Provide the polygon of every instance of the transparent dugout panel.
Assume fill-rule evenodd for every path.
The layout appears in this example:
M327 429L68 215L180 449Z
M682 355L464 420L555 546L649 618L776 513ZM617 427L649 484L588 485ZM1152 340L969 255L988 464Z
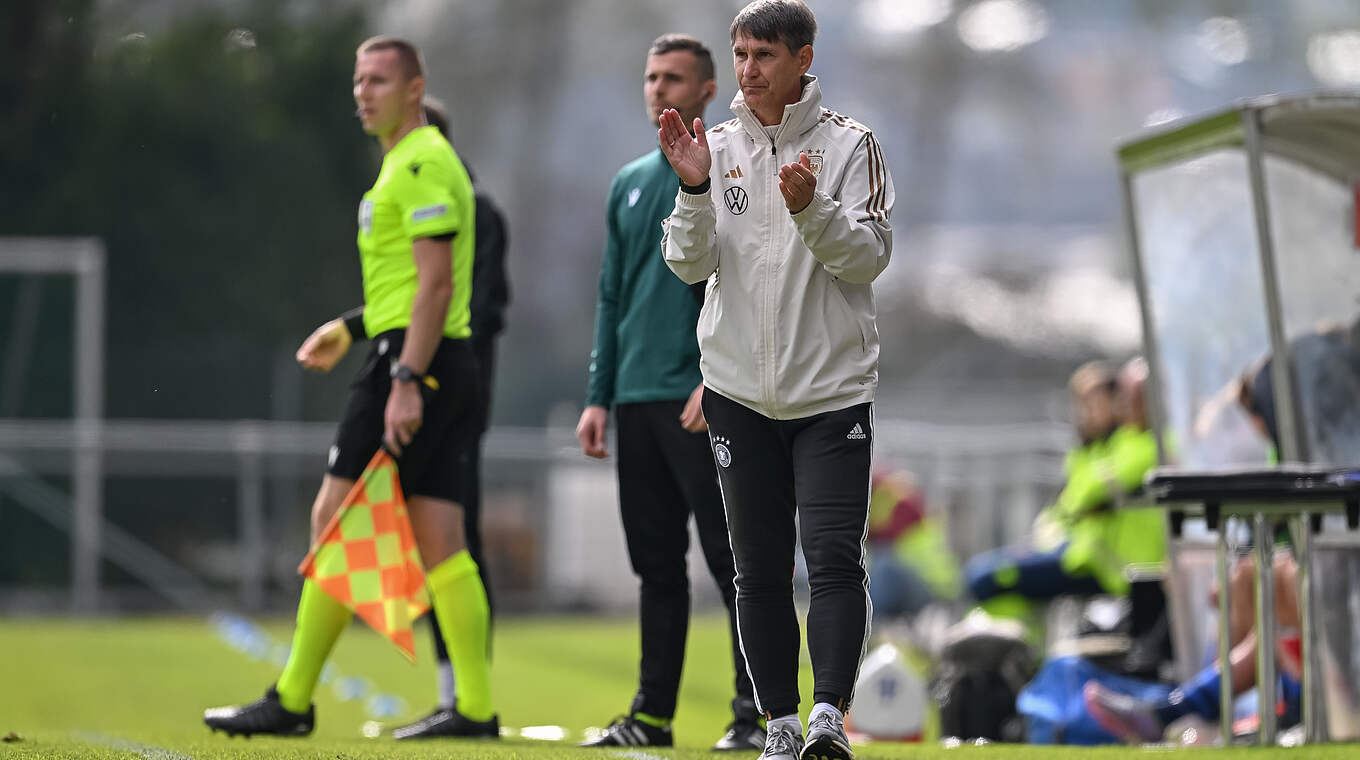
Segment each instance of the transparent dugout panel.
M1352 188L1330 177L1285 160L1267 156L1265 167L1277 274L1281 296L1284 333L1288 342L1308 462L1340 466L1360 465L1360 323L1360 249L1356 245Z
M1237 401L1236 383L1250 365L1270 350L1263 286L1253 218L1246 157L1240 150L1220 150L1195 159L1139 173L1131 179L1140 250L1160 368L1158 391L1164 412L1163 435L1170 463L1189 468L1263 465L1267 460L1269 448Z

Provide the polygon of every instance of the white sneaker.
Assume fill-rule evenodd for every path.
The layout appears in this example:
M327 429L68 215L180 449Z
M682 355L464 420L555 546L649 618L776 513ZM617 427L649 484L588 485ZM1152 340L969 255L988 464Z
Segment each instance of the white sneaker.
M764 749L758 760L799 760L804 744L802 736L784 724L773 721L767 724L767 734Z
M854 755L843 727L843 721L830 711L823 711L812 716L809 726L806 745L800 755L801 760L853 760Z

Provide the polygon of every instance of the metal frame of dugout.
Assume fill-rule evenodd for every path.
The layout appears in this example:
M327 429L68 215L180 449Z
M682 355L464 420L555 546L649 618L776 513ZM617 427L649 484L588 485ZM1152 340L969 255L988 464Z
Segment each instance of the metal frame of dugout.
M1270 524L1287 519L1298 563L1304 742L1338 739L1324 723L1318 652L1318 611L1314 553L1319 541L1354 552L1360 481L1349 467L1360 466L1360 392L1336 371L1336 354L1321 337L1360 333L1360 93L1327 93L1248 99L1224 110L1151 130L1118 146L1125 221L1149 367L1148 410L1163 467L1149 478L1149 495L1169 511L1168 566L1175 569L1186 517L1202 517L1215 538L1215 568L1222 590L1228 576L1228 524L1233 517L1249 519L1255 530L1257 665L1259 705L1276 705L1275 626ZM1276 460L1288 463L1265 469L1266 451L1230 392L1265 355L1272 359L1258 374L1273 403ZM1226 745L1232 737L1228 593L1220 593L1218 655L1223 674L1223 734ZM1277 742L1276 710L1260 709L1259 735L1262 745ZM1171 593L1173 618L1187 613L1187 595ZM1341 522L1325 514L1345 513L1347 529L1314 536ZM1319 320L1340 320L1341 329L1319 327Z

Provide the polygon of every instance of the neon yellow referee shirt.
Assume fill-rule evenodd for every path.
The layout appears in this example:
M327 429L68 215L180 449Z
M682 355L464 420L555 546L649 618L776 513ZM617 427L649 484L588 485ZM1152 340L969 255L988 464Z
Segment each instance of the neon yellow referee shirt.
M364 195L359 209L357 242L360 254L364 292L364 324L367 335L374 336L387 330L409 327L413 300L418 286L418 275L413 256L414 239L454 234L450 253L453 293L442 333L447 338L466 338L470 336L470 289L474 247L474 200L470 178L452 148L434 126L424 126L409 132L387 153L374 186Z

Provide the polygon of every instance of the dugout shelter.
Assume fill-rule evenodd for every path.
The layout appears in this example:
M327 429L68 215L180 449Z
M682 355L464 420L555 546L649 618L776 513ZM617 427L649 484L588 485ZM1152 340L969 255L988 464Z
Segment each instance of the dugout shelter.
M1360 497L1360 324L1360 92L1323 92L1248 99L1214 113L1156 127L1117 146L1129 250L1138 292L1150 378L1148 411L1160 445L1161 465L1149 489L1172 515L1167 574L1180 678L1197 668L1206 642L1227 640L1227 593L1215 616L1203 594L1213 575L1223 576L1235 550L1250 541L1257 568L1257 626L1263 641L1275 639L1271 574L1272 540L1278 523L1287 523L1290 548L1298 562L1304 742L1360 740L1360 538L1355 530ZM1262 647L1257 670L1261 705L1275 703L1277 670L1272 647ZM1273 745L1278 737L1274 712L1261 710L1260 740Z

